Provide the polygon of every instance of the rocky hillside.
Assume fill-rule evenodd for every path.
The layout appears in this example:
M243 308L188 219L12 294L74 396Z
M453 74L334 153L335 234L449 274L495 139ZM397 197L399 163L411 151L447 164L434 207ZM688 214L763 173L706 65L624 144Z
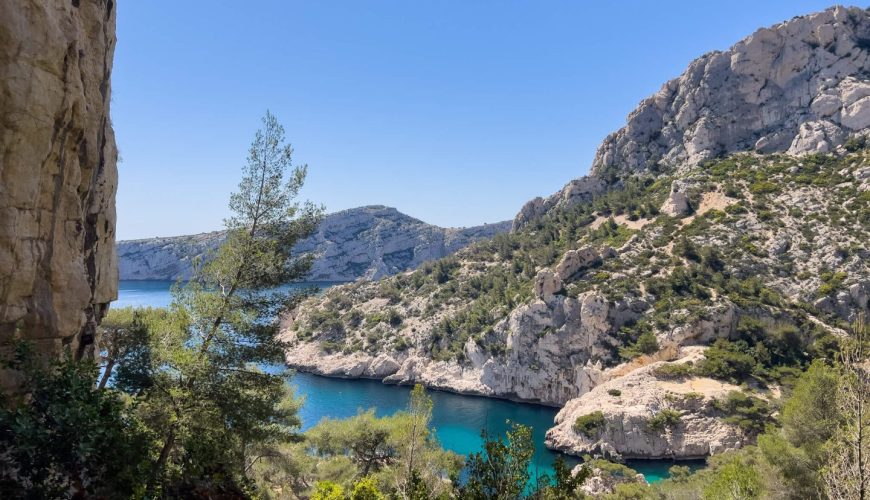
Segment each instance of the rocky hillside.
M424 262L444 257L473 242L492 237L509 229L510 221L467 228L443 228L431 225L406 215L393 208L381 206L367 206L343 211L328 215L312 236L298 244L294 251L298 253L312 253L315 257L311 275L311 280L338 281L352 281L359 278L377 279L417 267ZM224 241L225 234L220 231L195 235L123 241L118 243L118 249L121 279L140 280L172 280L190 277L192 262L218 246Z
M112 0L94 0L86 2L45 2L30 0L4 0L0 5L0 149L3 153L0 162L0 344L19 337L31 340L39 351L56 356L67 345L75 357L92 356L96 324L117 294L117 266L114 248L116 171L116 147L109 112L111 96L110 78L115 41L115 12ZM3 386L15 380L8 374L0 373Z
M704 55L629 116L628 125L602 143L590 176L570 182L560 193L528 202L515 219L512 232L470 246L454 255L382 281L344 285L312 298L286 315L282 335L289 345L285 359L294 368L332 376L377 378L389 383L421 383L446 390L562 406L546 444L577 455L588 453L624 458L699 457L744 445L775 416L775 400L797 371L813 359L828 356L861 313L867 313L870 288L870 150L864 149L868 123L861 122L865 103L870 103L870 45L862 35L870 30L870 13L860 9L835 8L759 31L726 52Z
M681 76L668 82L654 95L647 98L629 115L626 126L606 138L597 151L591 170L591 176L572 181L560 192L546 199L536 198L525 205L514 222L515 229L556 205L563 206L588 199L621 173L652 172L691 167L705 160L740 151L799 154L828 152L843 144L852 133L865 130L870 124L870 85L866 79L870 63L870 25L867 12L857 8L846 9L840 7L761 29L724 52L711 52L693 61Z

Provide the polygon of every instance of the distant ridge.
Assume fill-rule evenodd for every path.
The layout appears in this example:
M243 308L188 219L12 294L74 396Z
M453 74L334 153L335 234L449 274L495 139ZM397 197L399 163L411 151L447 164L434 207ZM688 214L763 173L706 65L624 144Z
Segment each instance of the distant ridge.
M312 253L316 256L309 279L318 280L351 281L361 278L376 279L414 268L426 261L444 257L476 241L489 238L510 229L510 221L465 228L444 228L426 223L402 213L391 207L376 205L345 210L327 215L314 234L296 246L295 253ZM120 241L117 246L121 280L170 280L189 278L193 259L220 245L226 236L224 230L190 235Z

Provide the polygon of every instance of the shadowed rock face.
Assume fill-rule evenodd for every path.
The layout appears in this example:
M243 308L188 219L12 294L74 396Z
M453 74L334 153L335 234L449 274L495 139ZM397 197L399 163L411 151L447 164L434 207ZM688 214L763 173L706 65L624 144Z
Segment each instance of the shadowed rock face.
M3 0L0 4L0 162L0 345L17 338L32 340L40 352L56 356L66 345L77 358L93 355L95 328L111 300L117 297L117 262L114 245L117 150L109 116L110 78L115 41L115 12L113 0L52 1L24 0ZM11 377L3 376L4 385L12 384Z
M510 222L504 222L466 228L443 228L428 224L404 214L393 208L381 206L368 206L341 211L328 215L312 236L300 242L294 249L295 254L311 253L315 258L309 279L331 281L351 281L359 278L376 279L414 268L426 261L444 257L473 242L509 230ZM225 232L220 231L195 235L122 241L118 245L121 279L144 280L165 280L186 279L191 276L193 260L220 245L225 240Z

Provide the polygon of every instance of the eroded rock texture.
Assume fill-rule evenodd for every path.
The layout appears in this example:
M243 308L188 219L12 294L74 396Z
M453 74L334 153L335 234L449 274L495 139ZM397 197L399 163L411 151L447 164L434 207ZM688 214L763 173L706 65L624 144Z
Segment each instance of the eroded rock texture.
M110 78L115 41L115 9L113 0L3 0L0 4L0 344L18 338L31 339L39 351L53 356L67 346L77 358L93 355L95 327L110 302L117 297L117 267L114 243L117 150L109 116ZM3 386L15 383L10 376L3 376Z
M842 144L851 133L862 131L870 125L870 85L865 80L870 67L870 13L860 8L835 7L818 13L799 17L770 28L762 28L724 52L711 52L693 61L681 76L666 83L658 93L643 100L629 116L626 126L607 137L598 150L592 169L593 175L611 169L632 171L650 169L658 162L668 166L690 165L731 152L753 150L763 153L786 152L793 154L827 152Z

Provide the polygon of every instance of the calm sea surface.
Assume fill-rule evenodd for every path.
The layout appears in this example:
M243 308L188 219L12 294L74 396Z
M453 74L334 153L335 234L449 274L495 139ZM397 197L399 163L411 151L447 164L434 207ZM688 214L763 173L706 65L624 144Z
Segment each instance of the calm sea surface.
M443 447L464 455L481 449L481 430L486 429L491 435L502 435L508 427L507 420L530 426L533 430L536 451L531 468L533 475L550 473L556 454L546 449L543 444L546 431L552 424L558 409L537 405L525 404L496 399L461 395L438 391L429 391L434 401L433 424L438 438ZM361 410L374 409L378 415L384 416L406 408L411 388L384 384L378 381L335 379L297 372L292 379L297 395L306 398L300 414L304 431L326 417L349 417ZM120 281L119 299L113 303L113 307L136 306L166 307L171 302L170 281ZM628 465L644 474L649 482L654 482L667 476L667 470L674 462L662 460L629 461ZM288 285L288 289L314 285L325 289L335 282L313 282L299 285ZM692 468L700 466L703 462L687 462ZM572 463L577 461L568 457Z

